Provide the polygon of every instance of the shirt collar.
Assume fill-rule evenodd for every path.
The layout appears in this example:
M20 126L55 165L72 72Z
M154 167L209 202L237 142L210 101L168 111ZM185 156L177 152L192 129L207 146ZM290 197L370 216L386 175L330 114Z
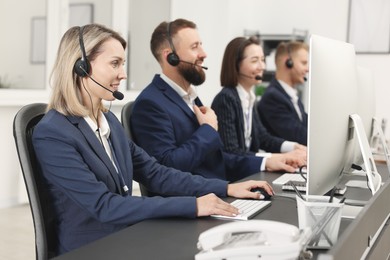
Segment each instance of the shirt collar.
M194 104L194 100L197 98L197 94L195 88L191 85L187 92L184 90L178 85L173 81L166 76L166 75L162 73L160 76L174 91L178 93L179 96L183 98L184 101L192 107L192 104Z
M106 138L109 138L110 132L110 128L105 116L104 115L100 110L100 117L99 115L100 120L99 125L100 123L100 128L99 130L102 136L106 136ZM97 125L89 116L85 116L84 119L86 121L93 131L94 133L98 129Z
M294 88L289 85L285 82L281 80L278 80L278 81L282 87L290 97L291 99L296 101L297 99L298 101L298 93L297 89Z
M242 105L246 108L252 108L256 97L253 91L253 87L252 86L251 91L247 92L241 84L238 84L236 88Z

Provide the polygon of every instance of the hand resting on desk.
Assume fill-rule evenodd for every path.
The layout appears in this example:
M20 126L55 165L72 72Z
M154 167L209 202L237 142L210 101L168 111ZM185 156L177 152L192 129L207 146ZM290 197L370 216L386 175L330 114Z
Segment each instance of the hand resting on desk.
M207 194L207 195L200 197L196 199L197 209L197 216L221 215L228 216L234 216L239 213L237 208L219 198L214 194ZM251 191L257 188L261 188L270 195L274 195L274 192L271 186L265 181L257 181L252 180L238 183L228 184L227 191L227 195L231 197L239 198L258 199L264 199L264 195L257 192Z

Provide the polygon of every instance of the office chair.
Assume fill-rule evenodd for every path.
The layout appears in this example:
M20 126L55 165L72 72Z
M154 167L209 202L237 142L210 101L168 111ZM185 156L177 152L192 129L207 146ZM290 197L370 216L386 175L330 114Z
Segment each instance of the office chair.
M30 204L34 226L35 234L35 240L36 260L43 260L56 256L57 248L57 236L55 228L55 220L54 211L50 199L47 186L43 178L42 173L36 158L32 143L32 134L35 126L41 119L45 113L47 105L42 103L34 103L22 107L15 116L13 124L13 133L20 163Z
M121 112L121 122L123 126L128 137L132 140L133 140L132 137L130 123L130 118L132 111L134 103L134 101L130 101L123 106Z
M130 118L131 116L134 103L134 101L130 101L123 106L121 112L121 120L122 126L123 126L128 137L132 140L133 140L131 131L130 122ZM139 183L141 194L143 196L153 196L151 192L149 192L143 184Z

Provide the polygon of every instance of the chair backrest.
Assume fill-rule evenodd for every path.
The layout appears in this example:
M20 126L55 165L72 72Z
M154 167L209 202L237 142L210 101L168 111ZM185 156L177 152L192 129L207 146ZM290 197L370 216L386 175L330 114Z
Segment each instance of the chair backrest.
M131 131L130 120L131 115L134 103L134 101L130 101L123 106L121 112L121 120L122 126L123 126L128 137L132 140L133 140ZM139 183L141 194L143 196L153 196L153 194L147 190L145 186L143 184Z
M50 258L56 256L57 248L57 238L55 226L55 218L53 209L48 191L47 186L43 178L42 173L36 158L32 143L32 134L35 126L41 119L44 116L47 104L41 103L34 103L22 107L15 116L13 124L13 131L15 142L28 196L33 219L35 235L36 259L41 260Z
M130 118L132 111L134 103L134 101L130 101L123 106L121 112L121 122L124 128L127 135L131 140L132 138L132 137L130 125Z

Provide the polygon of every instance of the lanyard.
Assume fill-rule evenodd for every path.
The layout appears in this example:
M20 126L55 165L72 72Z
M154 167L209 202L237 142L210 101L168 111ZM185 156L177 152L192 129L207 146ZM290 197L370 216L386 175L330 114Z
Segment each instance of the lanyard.
M249 108L244 112L245 123L244 121L245 129L245 134L244 132L245 138L245 145L247 149L249 149L251 142L251 112Z

